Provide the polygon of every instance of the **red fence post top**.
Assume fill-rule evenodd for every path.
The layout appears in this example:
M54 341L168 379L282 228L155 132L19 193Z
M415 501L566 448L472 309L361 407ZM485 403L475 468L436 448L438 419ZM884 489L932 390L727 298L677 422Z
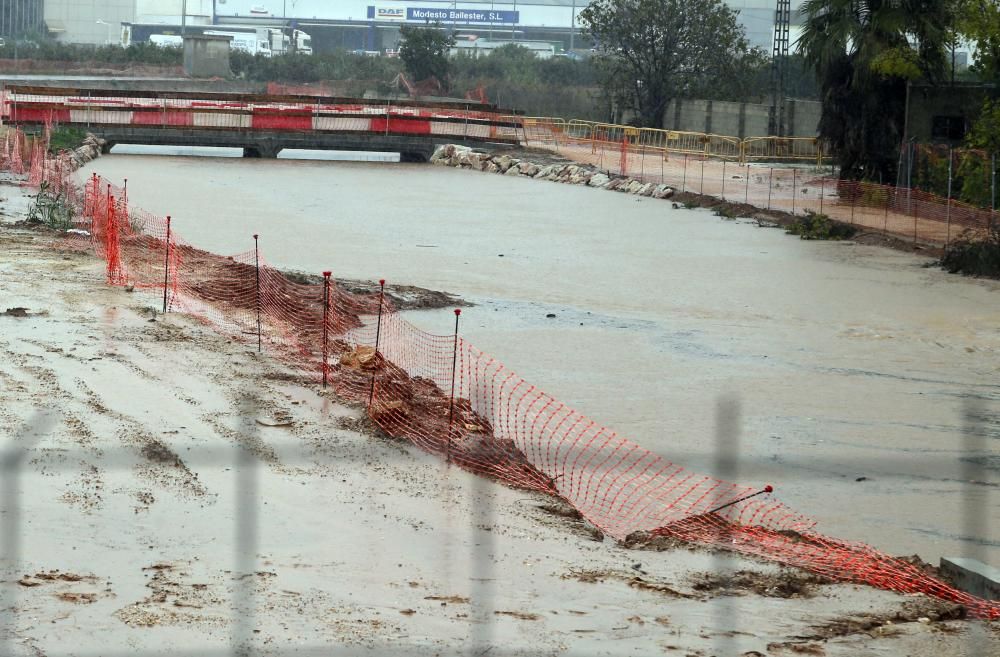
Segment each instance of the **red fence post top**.
M454 313L457 317L458 316L462 313L461 309L456 308L455 310L454 308Z
M380 279L379 282L380 286L383 287L385 286L385 279Z
M257 240L258 238L258 234L253 234L253 239Z
M168 225L170 224L171 220L171 216L169 215L166 216L166 221Z
M323 271L322 274L324 278L328 278L330 277L332 272L330 271Z
M765 491L763 492L770 493L774 491L773 486L769 485L766 485L763 490Z

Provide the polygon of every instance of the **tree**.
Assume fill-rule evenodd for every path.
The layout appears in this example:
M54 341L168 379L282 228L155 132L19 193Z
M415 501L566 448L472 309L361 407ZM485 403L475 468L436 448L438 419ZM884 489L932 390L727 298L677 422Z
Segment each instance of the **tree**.
M962 36L976 42L976 59L973 68L982 80L989 83L1000 83L1000 5L994 0L958 0L956 29Z
M802 7L807 19L798 45L816 71L821 93L822 108L819 135L830 142L838 156L842 179L895 180L898 153L903 136L907 83L918 78L934 83L942 80L947 69L946 50L950 39L954 5L953 0L807 0Z
M399 50L399 56L403 63L406 71L415 82L432 78L436 78L446 87L450 70L449 51L455 44L453 37L441 29L436 23L433 27L402 26L400 32L403 40Z
M600 47L599 69L606 94L621 108L636 111L636 122L647 127L662 127L664 114L670 101L704 87L714 78L727 80L734 72L746 68L739 63L744 57L757 56L749 46L736 12L719 0L594 0L580 15L581 22Z

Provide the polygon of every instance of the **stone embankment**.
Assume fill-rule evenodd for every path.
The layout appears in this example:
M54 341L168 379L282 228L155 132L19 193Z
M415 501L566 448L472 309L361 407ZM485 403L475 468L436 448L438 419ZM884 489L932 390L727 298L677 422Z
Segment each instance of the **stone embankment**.
M510 176L524 177L599 188L648 197L666 199L674 195L675 190L667 184L648 183L628 177L610 175L591 167L569 163L541 164L522 159L514 158L506 154L497 155L463 146L450 144L438 147L430 160L432 164L468 169Z
M70 151L70 160L74 169L78 169L101 156L106 141L88 132L80 146Z

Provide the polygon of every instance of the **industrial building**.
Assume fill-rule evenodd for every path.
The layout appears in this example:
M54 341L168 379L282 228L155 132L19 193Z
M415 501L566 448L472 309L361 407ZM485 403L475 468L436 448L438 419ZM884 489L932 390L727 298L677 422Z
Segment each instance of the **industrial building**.
M121 43L121 23L181 23L208 25L246 25L297 28L313 36L317 52L334 49L361 50L382 52L396 48L400 25L438 22L468 37L492 40L549 41L559 50L584 50L591 45L581 33L578 17L589 0L160 0L0 0L0 37L44 33L64 42L91 44ZM771 49L776 0L726 0L738 13L752 44ZM802 0L791 0L793 41Z

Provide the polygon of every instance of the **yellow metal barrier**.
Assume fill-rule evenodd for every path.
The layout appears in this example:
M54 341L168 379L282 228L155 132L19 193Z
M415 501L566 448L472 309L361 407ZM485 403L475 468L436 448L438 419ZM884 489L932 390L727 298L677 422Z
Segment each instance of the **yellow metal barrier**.
M590 144L595 152L599 143L620 145L624 142L631 148L641 148L646 151L660 152L665 159L670 154L694 155L701 157L722 159L744 163L756 160L792 160L813 161L821 167L826 156L823 142L815 137L750 137L742 140L737 137L698 132L646 128L576 119L567 121L558 117L512 117L521 124L525 142L559 146L571 143Z
M824 144L819 138L799 137L751 137L743 140L743 161L762 160L802 160L815 161L817 166L822 166L824 155Z

